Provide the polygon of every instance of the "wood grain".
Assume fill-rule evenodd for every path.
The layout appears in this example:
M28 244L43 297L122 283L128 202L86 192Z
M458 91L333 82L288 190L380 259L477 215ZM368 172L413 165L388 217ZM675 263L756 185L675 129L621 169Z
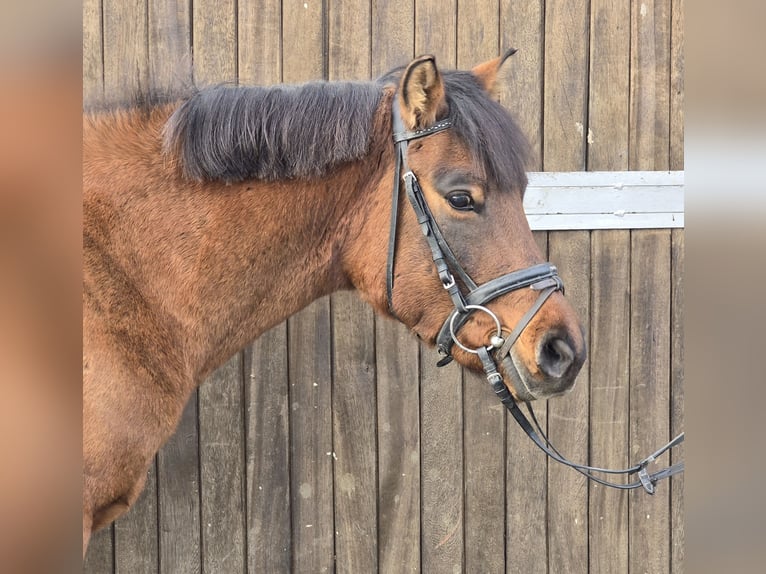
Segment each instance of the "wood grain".
M455 362L444 368L435 367L437 357L433 349L421 344L421 497L422 502L421 517L421 567L423 572L460 572L464 561L463 432L463 381L461 368Z
M102 19L102 0L84 0L82 17L83 21L83 48L82 57L83 105L87 107L100 103L103 99L103 57L102 44L103 40Z
M547 533L548 529L547 512L548 490L548 459L534 444L517 424L513 417L506 415L507 425L506 480L506 573L511 574L547 574L548 554ZM532 404L536 416L542 427L547 432L547 401L537 401ZM548 233L543 231L533 232L534 238L543 257L548 258Z
M124 104L132 101L149 87L148 74L147 5L145 0L103 0L103 48L104 70L104 96L107 104Z
M212 374L199 390L200 401L199 412L201 518L202 524L202 562L203 572L241 572L245 570L247 551L245 529L245 469L244 456L245 448L243 392L243 354L238 353Z
M671 348L670 430L673 438L685 430L684 403L684 363L685 357L684 334L684 285L685 263L685 230L672 230L671 235L671 324L670 328ZM670 485L671 539L671 566L670 571L674 574L682 574L684 570L685 544L685 519L684 474L672 477ZM681 444L671 452L671 462L675 464L684 460L684 448Z
M630 3L611 0L590 0L590 27L588 119L586 136L587 154L587 169L608 171L625 170L628 165L629 116L630 70Z
M247 487L248 572L290 572L291 550L290 430L289 425L290 407L287 344L287 322L283 322L259 337L245 354L245 369L248 374L245 387Z
M415 0L371 0L371 72L374 77L378 77L395 67L405 65L414 57L415 31L413 26L415 11Z
M377 383L378 513L378 564L380 572L420 573L421 545L420 413L419 348L417 341L403 324L393 320L380 318L375 320L375 363ZM378 76L397 66L407 64L414 56L414 0L403 1L373 0L371 8L371 74Z
M192 395L184 410L177 430L159 452L157 467L158 481L159 570L160 574L174 574L180 572L192 574L201 572L200 490L199 471L198 394L196 390Z
M148 0L148 50L149 86L152 91L161 95L167 94L178 95L185 94L192 85L191 22L192 24L190 0Z
M505 553L497 551L504 546L505 522L505 492L503 486L505 479L505 410L489 387L483 375L464 370L463 402L464 406L464 511L465 551L464 568L466 572L501 573L505 572ZM467 6L458 4L457 33L457 64L459 69L467 69L498 56L499 49L499 4L497 0L482 0Z
M336 571L352 574L360 572L376 572L378 568L377 489L378 484L376 446L375 340L373 310L355 295L347 292L334 294L332 298L333 320L333 395L332 410L334 443L335 537Z
M144 489L137 501L130 511L114 523L115 569L116 574L129 574L135 572L159 572L159 536L157 528L158 515L157 474L156 457L149 469Z
M280 82L282 77L282 2L278 0L238 0L238 81L243 84L257 84L266 85Z
M586 572L588 567L588 488L587 479L566 466L551 463L548 468L548 527L549 567L552 572ZM590 361L586 360L571 392L564 396L548 401L548 435L555 447L573 461L584 461L588 459L589 404L589 377ZM580 319L588 343L590 319L590 274L591 258L590 231L568 231L549 233L549 260L557 266L566 287L566 297Z
M673 170L682 170L684 166L684 80L685 74L684 43L684 0L672 0L671 12L670 83L670 136L669 167Z
M654 170L669 170L670 106L670 0L648 0L644 2L633 2L631 14L631 33L630 136L629 169Z
M378 424L377 430L378 450L378 528L379 572L420 572L421 538L421 480L419 348L417 341L404 325L389 319L377 319L375 324Z
M290 418L290 481L292 528L292 570L296 572L332 572L334 563L333 480L333 439L331 410L332 401L330 301L325 296L288 320L288 345L291 411Z
M532 152L529 169L542 170L544 67L544 0L500 0L500 49L506 49L514 47L519 50L504 66L504 73L498 86L499 101L511 112L529 141Z
M194 67L194 80L196 85L200 87L213 84L236 82L237 78L237 6L235 0L192 0L193 11Z
M605 468L626 468L629 464L628 442L629 436L630 279L631 259L629 230L593 231L592 238L591 330L590 348L590 464ZM589 525L590 547L589 572L608 574L628 571L628 499L626 493L591 483L589 487Z
M670 426L668 421L670 380L670 305L671 291L670 230L643 230L631 232L631 345L630 370L630 460L640 460L670 440ZM650 496L641 489L632 491L629 496L629 568L631 572L666 572L670 564L669 541L669 482L664 482L658 485L656 494ZM650 469L659 469L670 461L666 453Z
M588 2L584 0L547 0L545 4L544 112L543 171L576 171L586 169L587 108L588 35L589 26L588 15Z
M114 572L114 526L110 525L93 534L89 542L87 553L84 560L83 569L84 574L110 574Z

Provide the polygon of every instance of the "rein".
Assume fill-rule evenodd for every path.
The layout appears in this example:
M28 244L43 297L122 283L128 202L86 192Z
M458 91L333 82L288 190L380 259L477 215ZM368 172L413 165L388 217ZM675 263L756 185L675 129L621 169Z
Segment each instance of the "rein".
M455 344L468 353L476 354L480 360L488 382L492 389L530 439L550 458L573 469L599 484L623 490L641 488L654 495L656 482L684 471L683 461L650 474L646 468L666 451L684 441L683 432L663 447L629 468L614 470L573 463L561 454L550 442L540 426L530 405L526 405L534 425L525 416L498 371L498 366L510 353L512 347L528 324L550 296L557 291L564 291L564 286L555 266L549 263L542 263L498 277L478 286L461 265L446 241L426 201L415 174L407 167L407 142L449 129L453 123L448 119L442 120L427 128L414 131L406 131L401 117L398 96L394 97L392 109L393 139L395 146L395 165L386 277L386 293L389 312L398 319L393 304L394 273L401 181L430 250L437 273L455 308L445 320L436 339L437 350L442 357L437 364L441 368L453 360L451 350ZM485 305L498 297L523 288L539 291L538 298L505 338L499 318ZM474 312L486 312L495 323L496 333L491 337L489 345L472 349L460 343L457 334ZM608 481L592 473L638 475L638 480L625 484ZM468 291L465 296L454 276L456 275ZM515 370L512 358L507 362Z

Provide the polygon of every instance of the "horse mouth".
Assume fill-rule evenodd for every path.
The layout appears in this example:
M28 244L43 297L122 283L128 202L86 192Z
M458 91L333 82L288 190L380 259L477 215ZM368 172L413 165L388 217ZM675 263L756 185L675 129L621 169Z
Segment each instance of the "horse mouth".
M548 399L565 394L573 388L573 381L566 380L553 382L544 380L536 381L529 373L520 361L513 358L513 351L502 360L502 367L506 384L516 400L522 402L529 402L540 399Z

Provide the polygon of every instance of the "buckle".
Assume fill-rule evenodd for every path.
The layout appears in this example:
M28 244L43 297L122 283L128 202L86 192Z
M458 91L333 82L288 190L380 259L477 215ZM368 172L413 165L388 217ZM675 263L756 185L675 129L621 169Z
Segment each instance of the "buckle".
M653 495L655 492L655 486L649 474L646 469L646 465L645 464L641 466L638 472L638 476L640 480L642 486L648 494Z

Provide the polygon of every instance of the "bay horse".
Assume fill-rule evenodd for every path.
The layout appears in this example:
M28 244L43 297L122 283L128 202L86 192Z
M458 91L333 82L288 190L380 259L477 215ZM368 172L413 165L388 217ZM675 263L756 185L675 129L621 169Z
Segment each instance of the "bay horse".
M549 282L556 274L537 249L523 210L528 144L507 111L492 97L499 72L512 50L469 71L441 71L432 56L424 56L374 82L316 82L295 86L253 87L219 86L201 89L179 102L83 114L83 459L83 554L92 532L111 523L130 508L140 493L153 456L174 431L190 394L217 367L253 339L318 298L339 289L356 289L378 314L398 319L428 344L437 344L447 328L447 343L438 344L444 355L471 369L487 369L486 356L503 346L495 381L521 401L552 397L570 389L586 357L584 337L578 318L557 287L549 287L543 300L525 275L527 269L542 269ZM516 325L515 344L503 344Z

